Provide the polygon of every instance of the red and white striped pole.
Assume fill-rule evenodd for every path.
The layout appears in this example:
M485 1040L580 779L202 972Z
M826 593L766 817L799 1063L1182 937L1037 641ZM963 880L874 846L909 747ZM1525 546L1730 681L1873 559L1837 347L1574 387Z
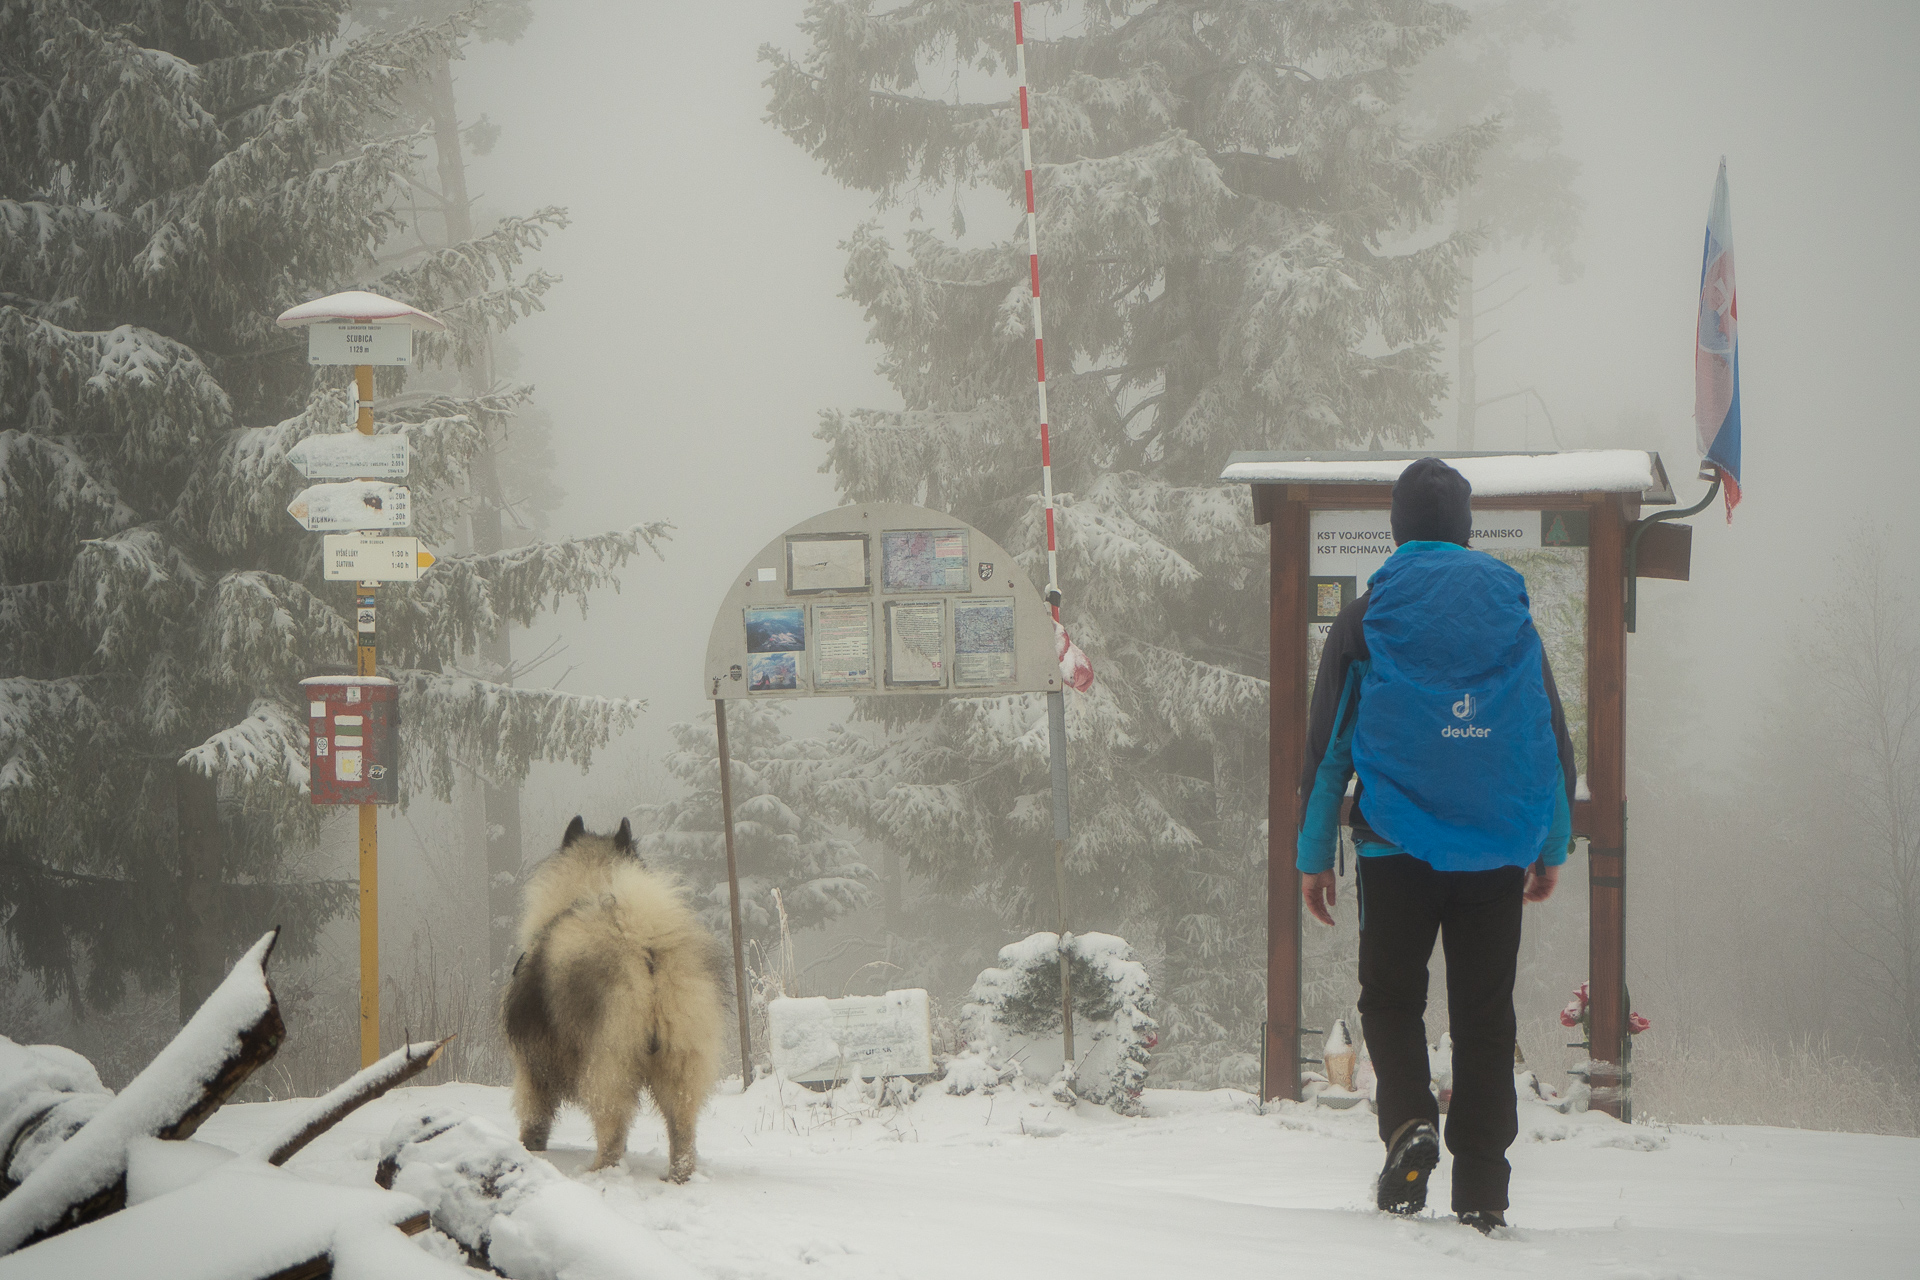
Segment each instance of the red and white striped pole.
M1060 622L1056 533L1051 474L1051 459L1041 306L1034 178L1024 40L1023 5L1015 0L1013 10L1029 255L1047 557L1047 598L1054 622L1063 684L1069 683L1084 691L1091 683L1091 670L1082 654L1070 643ZM1069 936L1064 849L1070 833L1064 688L1048 693L1049 742L1059 934L1063 945ZM1075 1062L1070 961L1064 944L1059 953L1063 1026L1063 1061L1069 1069Z
M1024 42L1023 5L1016 0L1013 6L1021 138L1025 191L1026 223L1030 254L1030 274L1041 457L1042 496L1044 505L1047 560L1047 596L1055 621L1059 622L1059 600L1056 533L1051 474L1051 462L1037 236L1034 169L1030 130L1030 113Z

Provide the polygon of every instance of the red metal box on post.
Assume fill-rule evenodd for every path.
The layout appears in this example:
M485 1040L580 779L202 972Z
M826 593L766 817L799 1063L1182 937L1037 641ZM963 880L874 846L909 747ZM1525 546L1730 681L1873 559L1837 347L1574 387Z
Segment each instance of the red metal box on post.
M311 800L317 805L397 804L399 764L397 685L388 678L351 676L323 676L305 679L300 683L309 707Z

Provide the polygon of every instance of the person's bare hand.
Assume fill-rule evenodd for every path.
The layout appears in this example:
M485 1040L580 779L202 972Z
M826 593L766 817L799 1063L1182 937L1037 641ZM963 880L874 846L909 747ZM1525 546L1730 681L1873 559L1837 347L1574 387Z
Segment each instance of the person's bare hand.
M1559 866L1537 862L1527 869L1523 890L1523 897L1526 902L1538 903L1546 901L1552 894L1557 884L1560 870Z
M1310 915L1331 928L1335 924L1331 912L1337 897L1337 880L1334 872L1330 870L1303 876L1301 882L1304 901Z

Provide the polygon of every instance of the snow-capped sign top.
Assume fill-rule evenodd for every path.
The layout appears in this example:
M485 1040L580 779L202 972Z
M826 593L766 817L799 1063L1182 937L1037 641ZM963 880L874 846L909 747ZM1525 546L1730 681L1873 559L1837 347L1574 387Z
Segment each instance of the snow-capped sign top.
M1440 457L1467 477L1476 496L1494 497L1587 492L1638 493L1647 505L1673 504L1675 497L1657 452L1615 449L1532 454L1494 453L1251 452L1234 452L1220 478L1226 482L1311 484L1324 483L1392 485L1410 462L1425 456Z
M416 329L431 331L446 331L447 325L432 315L410 305L363 290L349 290L291 307L277 317L276 324L283 328L294 328L324 322L357 321L362 322L403 321Z

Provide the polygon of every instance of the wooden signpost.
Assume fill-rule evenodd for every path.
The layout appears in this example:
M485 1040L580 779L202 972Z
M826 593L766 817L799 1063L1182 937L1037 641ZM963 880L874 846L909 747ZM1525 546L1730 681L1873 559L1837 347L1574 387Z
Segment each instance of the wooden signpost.
M310 365L352 364L357 394L356 435L309 436L288 452L288 459L308 478L340 481L309 486L287 508L304 529L326 532L324 578L356 581L357 674L367 685L351 692L374 697L377 678L376 590L380 581L413 581L433 559L413 538L383 538L365 531L407 529L411 523L410 490L389 481L405 478L409 457L405 439L373 436L373 367L411 364L414 330L445 331L446 325L421 310L365 291L349 291L297 306L276 318L280 328L308 328ZM379 1054L378 850L376 805L397 801L397 750L379 780L364 776L362 716L342 718L323 709L311 722L319 726L310 751L314 803L343 798L359 808L360 1032L362 1067L373 1065ZM339 751L336 727L345 728L353 746Z
M1573 807L1574 834L1587 842L1589 873L1589 967L1594 1106L1630 1119L1625 962L1626 801L1625 793L1626 553L1643 505L1673 505L1675 498L1657 453L1609 450L1558 454L1234 453L1221 479L1252 485L1253 520L1270 528L1271 709L1268 859L1268 1017L1262 1049L1262 1097L1299 1099L1301 1088L1301 891L1294 860L1308 715L1311 649L1338 608L1366 588L1366 577L1393 547L1385 523L1393 481L1413 458L1439 455L1472 482L1477 548L1586 547L1585 697L1587 729L1585 782ZM1687 543L1674 537L1637 563L1639 575L1688 579ZM1557 672L1564 698L1576 676ZM1350 548L1329 555L1327 545Z

